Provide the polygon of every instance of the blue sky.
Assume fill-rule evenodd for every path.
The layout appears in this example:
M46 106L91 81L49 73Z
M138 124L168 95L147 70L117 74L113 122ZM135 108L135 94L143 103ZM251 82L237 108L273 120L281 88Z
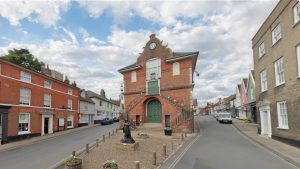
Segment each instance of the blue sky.
M149 40L149 36L154 32L172 51L179 52L200 51L196 68L201 76L195 78L194 98L197 98L200 105L204 105L208 101L214 101L220 97L225 97L234 93L236 84L241 82L242 78L247 78L249 71L253 68L251 40L256 32L278 2L278 0L270 1L136 1L65 1L0 1L0 55L5 55L11 48L27 48L40 60L49 65L51 69L56 69L68 76L71 81L75 80L79 87L98 92L103 88L109 97L116 99L119 93L119 87L122 82L122 75L117 72L118 69L135 62L145 44Z

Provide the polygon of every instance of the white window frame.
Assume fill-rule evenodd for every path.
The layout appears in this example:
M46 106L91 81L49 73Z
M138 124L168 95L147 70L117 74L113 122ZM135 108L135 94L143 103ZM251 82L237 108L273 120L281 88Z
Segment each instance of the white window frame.
M298 70L298 77L300 77L300 43L296 48L297 56ZM300 3L299 2L299 4L300 4Z
M180 66L179 62L174 62L172 66L173 70L173 76L180 75Z
M275 76L276 86L280 85L285 83L284 74L284 66L283 57L281 57L281 58L277 60L274 64L275 72Z
M51 94L50 93L44 93L44 107L50 107L51 108ZM49 105L46 104L46 103L49 103ZM48 98L49 98L49 99ZM48 99L48 100L47 100Z
M72 110L72 99L68 98L68 109L71 110Z
M73 91L72 88L68 88L68 94L72 95Z
M21 71L21 75L20 80L25 81L31 83L31 74L23 71Z
M294 22L295 24L300 21L300 2L299 2L294 6L293 10L294 8Z
M22 87L20 87L20 105L26 105L30 106L31 96L31 89ZM28 104L27 102L28 100Z
M68 114L67 119L67 128L73 128L74 126L74 115ZM69 126L69 122L71 122L72 125ZM73 118L68 118L71 117Z
M85 110L89 110L89 103L88 102L84 102L84 108Z
M50 80L44 79L44 87L49 88L51 89L52 85L52 82Z
M259 58L261 58L265 53L265 47L264 42L262 42L259 47Z
M265 68L263 71L262 70L260 74L261 78L261 92L267 91L267 73Z
M250 97L252 101L254 98L253 91L253 87L250 88L250 95L251 93Z
M131 81L132 83L137 81L136 75L136 71L132 71L131 76Z
M277 42L282 38L281 32L281 28L280 23L272 30L272 39L273 45Z
M102 112L97 110L97 116L102 116Z
M289 129L288 123L288 119L287 106L286 101L281 101L283 102L277 102L277 106L278 122L278 128L283 129ZM283 106L280 106L281 105ZM284 124L285 123L287 124Z
M30 113L28 113L20 112L19 115L19 124L18 122L19 126L18 131L19 129L18 134L18 135L25 134L31 133L30 132ZM20 120L23 120L21 119L20 118L20 117L23 113L25 116L28 115L28 131L20 131ZM23 124L22 122L21 124Z

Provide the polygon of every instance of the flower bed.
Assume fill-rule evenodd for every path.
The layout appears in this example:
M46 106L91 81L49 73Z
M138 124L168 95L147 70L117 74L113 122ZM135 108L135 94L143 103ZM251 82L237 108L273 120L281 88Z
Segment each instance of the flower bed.
M142 134L138 133L137 135L137 139L138 138L144 139L149 138L149 135L144 133L140 133Z

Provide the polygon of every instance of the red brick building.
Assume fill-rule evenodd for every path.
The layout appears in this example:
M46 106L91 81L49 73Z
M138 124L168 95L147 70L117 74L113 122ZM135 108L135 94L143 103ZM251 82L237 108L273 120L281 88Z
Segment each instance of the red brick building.
M72 85L69 84L69 80L62 81L54 78L50 75L46 75L23 67L0 58L0 139L2 142L8 142L51 133L69 128L78 127L78 93L80 89L76 87L75 81ZM48 73L44 69L43 73ZM59 118L61 122L59 127Z
M145 45L144 50L137 59L135 63L131 65L118 70L123 75L124 83L124 100L125 112L129 112L129 120L139 125L143 125L145 123L161 123L163 127L173 127L173 132L185 130L192 133L193 123L193 111L192 113L193 100L192 93L194 85L193 80L196 63L199 52L173 52L167 46L163 46L161 41L153 34ZM179 122L184 122L180 124Z

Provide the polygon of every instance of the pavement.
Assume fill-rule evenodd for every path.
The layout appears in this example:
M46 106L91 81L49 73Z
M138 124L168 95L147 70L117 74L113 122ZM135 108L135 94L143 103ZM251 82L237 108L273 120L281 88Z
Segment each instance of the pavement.
M299 169L300 165L296 162L299 160L299 149L257 134L257 128L256 124L250 123L246 123L240 120L234 119L233 124L220 124L211 116L195 116L195 121L201 126L201 133L192 138L182 145L181 149L168 158L159 169L239 169Z
M267 136L264 136L257 134L258 127L257 129L257 124L253 123L245 123L243 120L233 119L233 124L238 130L244 134L249 138L265 148L270 151L271 151L282 158L283 159L292 163L300 168L300 149L296 147L289 145L273 139Z
M71 129L69 129L65 130L42 136L33 137L28 139L21 140L0 145L0 152L5 151L11 150L20 147L27 145L28 145L41 141L53 138L58 137L72 133L80 131L94 127L99 126L101 126L101 124L96 124L94 125L85 126Z

